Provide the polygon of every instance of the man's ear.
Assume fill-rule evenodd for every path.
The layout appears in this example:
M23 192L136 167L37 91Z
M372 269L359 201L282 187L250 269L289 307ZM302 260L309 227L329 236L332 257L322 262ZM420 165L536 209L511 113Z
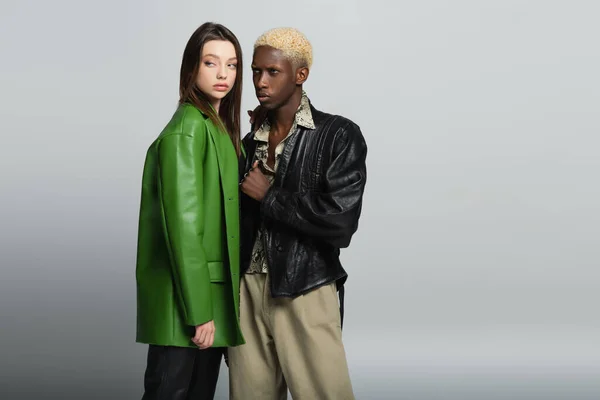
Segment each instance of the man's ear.
M309 75L309 69L305 67L301 67L296 69L296 85L302 85L307 79Z

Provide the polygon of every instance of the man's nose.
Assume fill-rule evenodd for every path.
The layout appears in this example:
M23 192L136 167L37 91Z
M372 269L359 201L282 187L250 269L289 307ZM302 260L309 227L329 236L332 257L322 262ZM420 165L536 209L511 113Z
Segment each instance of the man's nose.
M265 74L261 74L258 80L257 85L260 88L266 88L268 87L268 83Z

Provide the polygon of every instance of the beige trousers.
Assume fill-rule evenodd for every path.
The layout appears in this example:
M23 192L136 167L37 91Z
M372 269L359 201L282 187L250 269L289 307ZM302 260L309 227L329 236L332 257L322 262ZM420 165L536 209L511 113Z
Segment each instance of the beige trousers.
M230 400L282 400L287 398L288 388L294 400L354 400L346 358L341 336L340 315L335 283L322 287L295 298L271 298L267 274L247 274L242 278L240 290L240 310L241 328L247 344L228 349L230 380Z

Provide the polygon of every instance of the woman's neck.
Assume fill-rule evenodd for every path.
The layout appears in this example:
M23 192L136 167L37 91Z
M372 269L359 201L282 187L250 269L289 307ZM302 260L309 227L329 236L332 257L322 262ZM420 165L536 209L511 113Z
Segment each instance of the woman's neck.
M218 115L219 113L219 109L221 101L220 99L216 99L212 101L211 104L216 111Z

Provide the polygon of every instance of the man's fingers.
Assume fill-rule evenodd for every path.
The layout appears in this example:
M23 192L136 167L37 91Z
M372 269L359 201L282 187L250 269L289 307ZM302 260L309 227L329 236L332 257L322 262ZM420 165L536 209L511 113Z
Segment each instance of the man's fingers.
M242 183L241 188L242 192L243 192L251 197L252 191L252 186L246 181Z
M247 187L251 186L255 186L257 181L256 171L252 171L248 176L243 179L242 184L242 185L246 185Z

